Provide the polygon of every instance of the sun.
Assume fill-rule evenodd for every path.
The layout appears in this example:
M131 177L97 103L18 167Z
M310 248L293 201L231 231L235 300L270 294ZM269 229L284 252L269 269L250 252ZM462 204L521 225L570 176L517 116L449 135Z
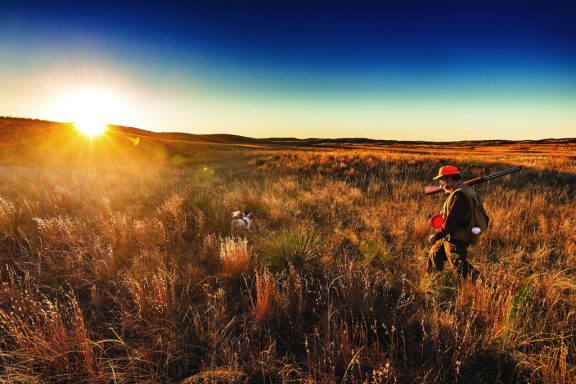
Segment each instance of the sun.
M107 129L109 124L122 118L124 114L123 110L116 94L106 89L90 87L69 91L61 95L57 100L53 111L53 115L58 120L72 122L78 131L86 136L93 137L103 134Z
M77 122L73 124L79 132L88 136L92 137L100 135L106 132L108 125L103 123L94 121L86 121L82 122Z

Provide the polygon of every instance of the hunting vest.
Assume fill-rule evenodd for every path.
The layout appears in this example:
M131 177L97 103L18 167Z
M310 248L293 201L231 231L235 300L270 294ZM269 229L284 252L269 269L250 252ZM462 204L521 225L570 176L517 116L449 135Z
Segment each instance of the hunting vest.
M457 223L453 233L446 236L446 240L455 242L467 245L473 242L471 229L474 224L472 221L472 210L476 207L482 207L481 199L474 189L462 183L459 185L457 189L450 193L443 206L442 213L442 217L446 220L447 215L455 194L459 192L467 198L469 209L464 214L459 223Z

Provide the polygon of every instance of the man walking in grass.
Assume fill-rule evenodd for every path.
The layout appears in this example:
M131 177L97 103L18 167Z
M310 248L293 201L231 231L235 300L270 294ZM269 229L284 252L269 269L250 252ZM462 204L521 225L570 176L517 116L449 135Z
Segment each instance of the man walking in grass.
M479 276L479 272L467 261L467 251L470 244L475 242L479 230L476 226L475 217L483 214L487 218L480 198L476 191L462 182L462 178L457 167L448 165L440 168L438 174L433 180L439 180L440 186L448 195L441 212L443 223L428 239L429 243L433 244L429 252L428 267L428 272L442 271L446 262L464 278L469 278L474 282Z

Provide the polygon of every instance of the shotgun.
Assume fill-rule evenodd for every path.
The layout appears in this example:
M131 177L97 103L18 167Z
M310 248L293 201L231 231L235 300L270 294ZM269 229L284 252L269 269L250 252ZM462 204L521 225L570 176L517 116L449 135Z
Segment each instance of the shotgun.
M517 166L515 167L504 170L485 176L478 177L464 182L463 183L470 186L477 184L506 175L522 170L522 166ZM425 189L425 194L430 195L438 193L444 191L438 186L426 186Z

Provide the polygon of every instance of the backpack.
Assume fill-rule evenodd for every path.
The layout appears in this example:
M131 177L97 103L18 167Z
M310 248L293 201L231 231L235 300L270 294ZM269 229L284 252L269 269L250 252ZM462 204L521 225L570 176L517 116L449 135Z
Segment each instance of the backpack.
M479 237L488 229L490 219L486 212L484 208L481 200L478 195L477 205L474 201L469 201L472 207L471 211L472 215L469 228L470 228L470 243L475 244L479 241ZM478 233L477 227L480 231Z
M470 208L471 216L467 227L463 228L457 228L455 233L450 238L469 244L476 244L484 231L488 229L489 221L489 217L485 210L481 199L477 192L467 185L463 185L458 189L452 192L448 199L446 201L444 208L445 211L450 203L453 195L458 192L460 192L467 198Z
M469 187L458 189L467 197L471 211L471 218L467 230L470 244L476 244L479 240L480 236L488 229L490 219L483 206L482 200L476 191Z

